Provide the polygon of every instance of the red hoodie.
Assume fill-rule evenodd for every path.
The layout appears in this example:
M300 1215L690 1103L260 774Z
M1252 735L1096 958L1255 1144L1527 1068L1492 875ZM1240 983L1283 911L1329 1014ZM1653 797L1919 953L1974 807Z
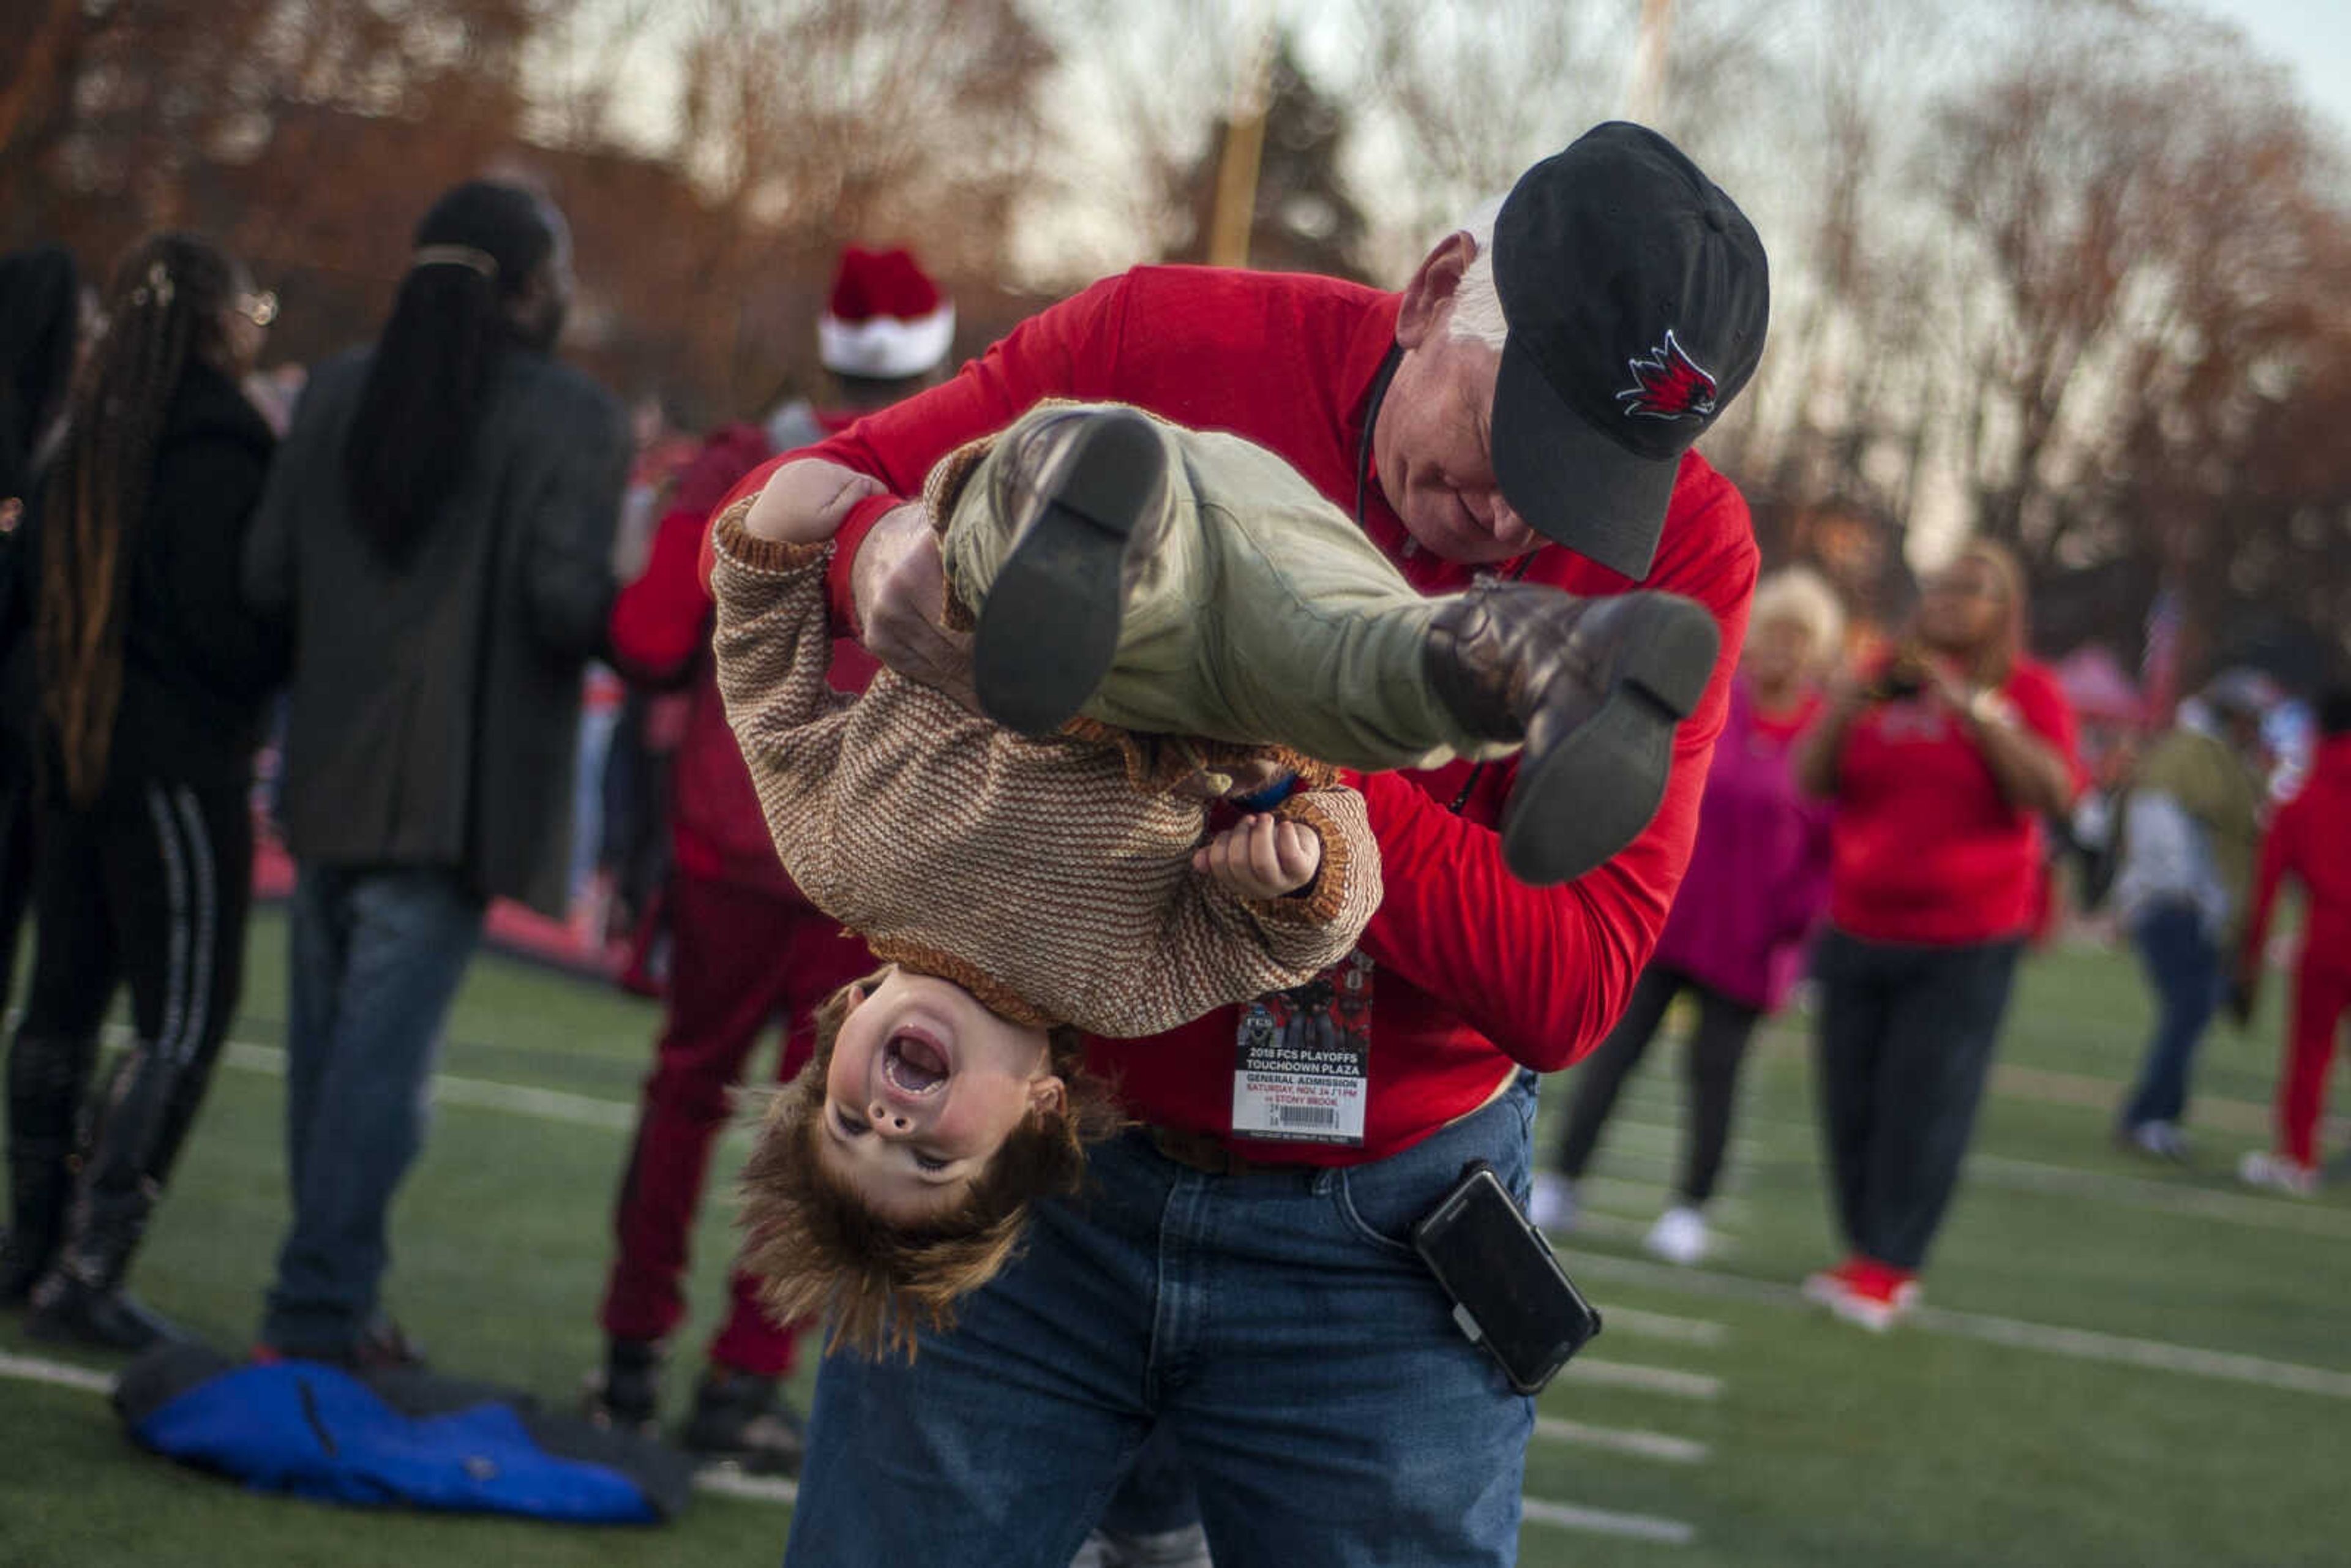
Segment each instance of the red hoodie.
M2263 839L2243 951L2249 963L2259 961L2281 881L2289 873L2302 881L2310 905L2301 959L2302 966L2351 974L2351 734L2325 738L2318 747L2310 774L2300 790L2279 809Z

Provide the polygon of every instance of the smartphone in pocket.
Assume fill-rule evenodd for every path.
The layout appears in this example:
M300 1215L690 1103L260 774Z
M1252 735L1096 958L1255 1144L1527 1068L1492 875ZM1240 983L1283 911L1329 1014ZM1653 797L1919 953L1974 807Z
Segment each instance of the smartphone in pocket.
M1539 1393L1583 1344L1601 1332L1602 1317L1573 1284L1543 1235L1528 1220L1489 1165L1477 1160L1434 1209L1414 1226L1410 1237L1416 1250L1456 1304L1454 1316L1465 1333L1492 1356L1519 1393Z

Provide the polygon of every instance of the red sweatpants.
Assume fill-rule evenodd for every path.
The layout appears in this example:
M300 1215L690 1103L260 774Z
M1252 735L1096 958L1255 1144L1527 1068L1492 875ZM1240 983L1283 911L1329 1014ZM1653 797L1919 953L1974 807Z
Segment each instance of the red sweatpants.
M2281 1084L2277 1113L2284 1153L2306 1169L2317 1166L2317 1128L2324 1107L2326 1081L2344 1018L2351 1009L2351 969L2311 964L2305 956L2296 968L2288 1060Z
M712 1145L730 1114L730 1091L743 1079L748 1056L770 1021L782 1021L786 1031L777 1078L786 1081L806 1062L814 1049L809 1015L833 990L877 967L863 945L810 905L724 883L678 874L670 887L673 955L667 1018L644 1085L635 1140L615 1206L616 1254L600 1319L611 1337L657 1341L669 1335L684 1311L681 1283ZM762 1376L783 1377L793 1367L796 1329L770 1322L758 1304L756 1281L737 1270L732 1281L733 1309L709 1351L715 1363Z

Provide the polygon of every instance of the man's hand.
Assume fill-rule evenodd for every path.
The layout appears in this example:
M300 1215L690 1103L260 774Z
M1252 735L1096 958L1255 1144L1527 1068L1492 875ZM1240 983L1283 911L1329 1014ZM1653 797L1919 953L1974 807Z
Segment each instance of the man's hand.
M937 537L922 505L910 503L884 514L867 533L852 565L852 596L864 646L880 661L901 674L938 689L975 712L978 711L971 668L971 633L948 630L942 623L946 589Z
M858 502L884 489L879 482L849 467L810 457L785 464L772 473L745 517L744 529L756 538L798 544L820 543L834 537Z
M1308 886L1317 877L1323 855L1321 836L1304 823L1270 815L1249 815L1215 836L1195 854L1193 867L1239 896L1262 900L1277 898Z

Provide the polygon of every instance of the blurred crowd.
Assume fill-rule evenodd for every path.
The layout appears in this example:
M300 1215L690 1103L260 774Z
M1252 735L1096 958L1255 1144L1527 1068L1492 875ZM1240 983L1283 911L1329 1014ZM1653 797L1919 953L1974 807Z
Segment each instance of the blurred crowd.
M847 251L816 337L829 383L747 421L688 436L621 402L554 356L571 292L570 239L561 214L528 189L473 181L427 212L378 341L316 366L258 369L277 304L235 258L195 235L154 235L94 279L59 249L0 257L0 942L30 914L35 954L7 1054L8 1217L0 1291L37 1334L129 1351L180 1333L124 1286L237 1008L258 833L289 856L287 1158L292 1211L255 1336L259 1354L381 1367L421 1354L383 1307L387 1213L420 1147L435 1040L496 900L617 934L623 979L665 1005L619 1192L590 1409L618 1427L650 1426L714 1144L763 1035L780 1032L779 1081L809 1059L812 1009L875 962L781 871L714 678L703 546L712 513L751 471L942 380L954 334L954 307L906 252ZM2290 695L2248 670L2219 674L2091 789L2064 692L2029 651L2026 578L2002 549L1973 543L1928 577L1907 622L1879 637L1849 635L1835 591L1802 565L1763 579L1681 894L1621 1022L1572 1080L1557 1166L1536 1178L1533 1218L1570 1229L1619 1090L1680 1001L1687 1003L1687 1141L1674 1196L1646 1245L1676 1264L1704 1260L1745 1056L1759 1024L1808 987L1834 1218L1847 1252L1806 1286L1841 1317L1882 1329L1908 1311L1961 1168L2020 958L2070 888L2137 950L2158 1009L2142 1073L2116 1112L2116 1138L2148 1158L2184 1160L2198 1042L2220 1010L2250 1017L2282 888L2308 894L2272 1149L2246 1159L2241 1179L2288 1195L2315 1190L2323 1089L2351 996L2351 695L2313 693L2319 739L2280 788L2270 719ZM758 1279L738 1271L683 1434L694 1450L790 1469L804 1433L781 1395L801 1333L761 1311ZM119 990L130 996L131 1041L97 1085L99 1034ZM858 691L875 665L844 639L831 684ZM254 758L277 758L256 820Z

